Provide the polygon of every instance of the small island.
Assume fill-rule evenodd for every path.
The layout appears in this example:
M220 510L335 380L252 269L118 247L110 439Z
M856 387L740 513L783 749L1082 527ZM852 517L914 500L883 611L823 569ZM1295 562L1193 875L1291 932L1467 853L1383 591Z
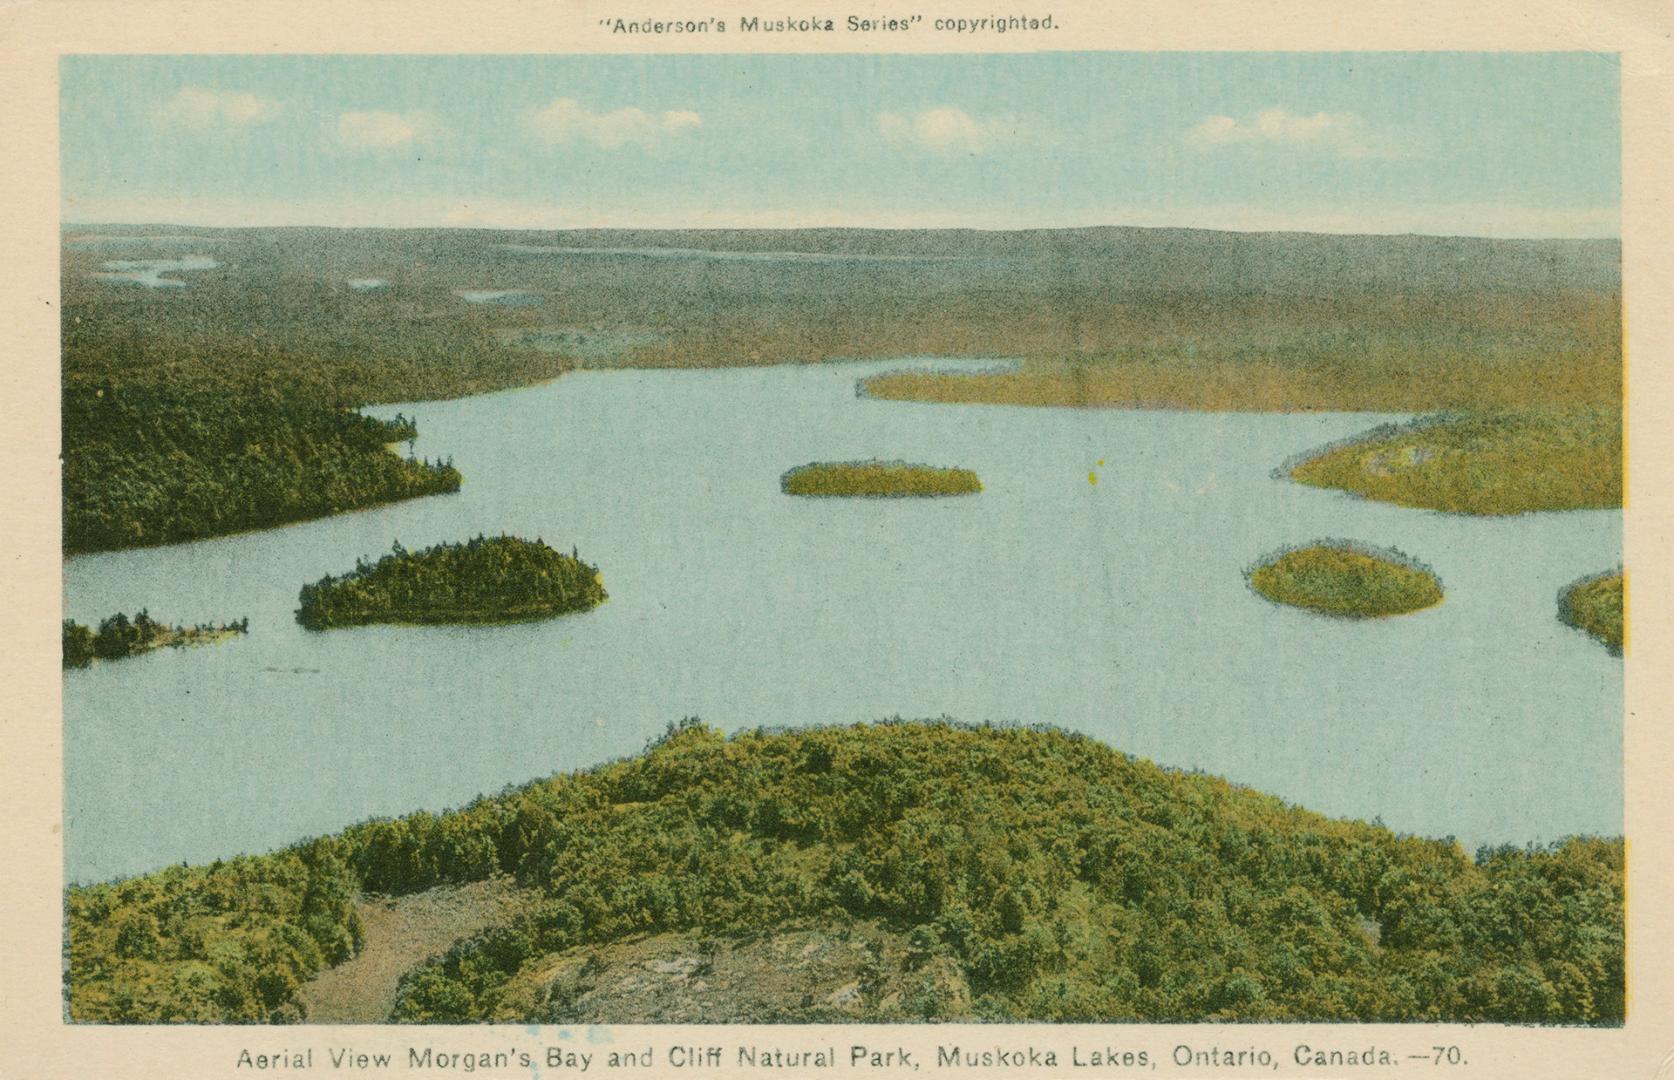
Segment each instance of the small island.
M812 463L789 470L780 479L784 494L809 497L888 498L920 498L953 496L979 493L984 489L976 474L968 469L939 467L896 461L874 460L864 461Z
M1602 642L1612 655L1621 656L1625 637L1624 624L1624 572L1619 569L1582 578L1566 587L1559 595L1558 617L1564 624L1585 632Z
M1287 549L1262 561L1246 573L1251 588L1269 600L1330 616L1351 619L1378 618L1419 611L1439 604L1443 598L1442 585L1431 569L1395 550L1372 547L1349 541L1325 540L1303 547Z
M142 609L131 619L122 611L101 621L97 630L72 620L64 620L62 626L62 661L64 667L86 667L96 659L107 660L120 659L167 647L174 648L218 643L248 632L248 618L212 624L198 624L190 627L164 624L151 618L147 609Z
M487 537L481 535L465 543L444 543L416 552L407 552L397 541L391 552L374 563L362 558L350 574L325 577L301 590L297 620L305 627L316 630L373 623L462 624L528 621L591 608L608 599L597 569L573 554L567 556L542 543L509 536Z

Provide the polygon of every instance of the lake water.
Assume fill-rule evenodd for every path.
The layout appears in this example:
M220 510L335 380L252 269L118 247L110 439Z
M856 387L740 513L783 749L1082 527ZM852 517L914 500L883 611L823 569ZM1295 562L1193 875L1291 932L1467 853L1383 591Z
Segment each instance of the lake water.
M212 269L219 265L215 259L201 255L191 255L180 258L120 259L103 261L103 272L92 274L95 279L113 282L131 283L152 288L184 288L188 282L166 274Z
M455 290L455 294L468 303L507 306L537 306L543 303L544 299L540 294L520 289L463 289Z
M461 492L274 530L180 546L77 557L65 568L67 615L89 623L120 609L185 622L249 616L249 635L212 648L173 650L65 674L66 855L69 878L84 881L278 846L372 816L451 807L515 782L636 752L670 721L693 714L726 729L935 716L1063 725L1169 766L1204 769L1329 814L1381 819L1397 830L1484 843L1622 831L1622 662L1555 619L1555 596L1565 583L1620 562L1620 513L1595 511L1481 520L1396 508L1274 479L1273 466L1295 453L1396 417L1364 414L1266 415L919 405L857 398L855 379L899 363L696 371L584 371L535 388L374 411L418 415L421 455L451 455L466 478ZM310 634L292 621L299 586L389 550L502 531L539 538L600 565L611 600L594 611L537 624L470 628L369 627ZM1439 608L1390 620L1352 624L1271 605L1247 589L1242 570L1271 550L1325 536L1396 547L1434 567L1448 591ZM795 464L877 457L974 468L987 488L981 495L945 500L801 500L779 493L779 476Z

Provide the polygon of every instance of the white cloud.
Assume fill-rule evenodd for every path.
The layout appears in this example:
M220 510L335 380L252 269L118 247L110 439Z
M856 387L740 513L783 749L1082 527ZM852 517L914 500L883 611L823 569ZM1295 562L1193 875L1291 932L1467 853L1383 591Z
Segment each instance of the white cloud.
M558 98L546 106L535 110L528 117L530 127L537 136L549 142L585 141L604 149L616 149L629 144L646 146L681 135L702 125L702 116L691 110L668 110L655 115L632 105L607 112L596 112L572 98Z
M349 111L339 115L336 134L341 145L354 149L377 151L397 149L418 142L431 141L443 134L443 126L431 113L418 111L403 114L384 111Z
M922 110L912 117L893 112L881 112L877 118L879 132L889 141L897 145L914 146L940 154L984 154L1009 134L1008 129L1015 126L999 120L979 120L958 107L943 106Z
M188 85L154 110L152 115L155 122L164 127L181 128L202 133L241 129L276 117L281 109L278 102L245 92L215 90Z
M1394 140L1370 130L1365 120L1359 114L1318 112L1305 117L1277 107L1263 110L1244 122L1222 115L1210 116L1190 129L1185 136L1187 144L1202 152L1224 147L1257 145L1278 146L1354 159L1395 157L1399 152Z

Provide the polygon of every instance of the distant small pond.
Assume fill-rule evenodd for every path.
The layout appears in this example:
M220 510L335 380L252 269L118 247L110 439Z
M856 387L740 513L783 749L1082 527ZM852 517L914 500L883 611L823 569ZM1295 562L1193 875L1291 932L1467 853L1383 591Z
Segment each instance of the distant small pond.
M515 306L539 306L545 301L541 294L526 290L516 289L464 289L455 290L455 294L468 303L484 305Z
M201 254L172 259L121 259L104 261L101 265L105 272L92 274L95 279L113 282L124 282L152 288L184 288L188 282L178 278L163 276L171 273L207 270L219 265L216 260Z

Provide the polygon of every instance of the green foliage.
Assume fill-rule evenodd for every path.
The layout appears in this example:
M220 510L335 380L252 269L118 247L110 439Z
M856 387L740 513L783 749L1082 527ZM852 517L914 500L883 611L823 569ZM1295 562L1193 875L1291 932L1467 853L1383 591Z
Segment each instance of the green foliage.
M1505 410L1425 418L1411 424L1382 426L1354 439L1317 450L1284 466L1284 471L1302 484L1344 490L1375 500L1411 507L1481 515L1511 515L1537 511L1615 508L1622 506L1623 464L1622 413L1614 401L1608 406Z
M872 460L835 463L813 463L788 470L781 478L781 490L789 495L835 497L935 497L979 493L983 486L974 472L960 468L943 468L897 461L889 462Z
M1587 632L1605 644L1613 655L1621 655L1625 638L1624 620L1625 576L1620 570L1583 578L1566 587L1559 595L1558 618L1565 624Z
M72 1019L138 1023L274 1023L301 1019L294 991L322 967L343 961L361 946L361 928L354 904L359 885L335 840L319 840L269 855L239 858L198 868L175 867L126 881L70 889L67 896L69 969L65 980Z
M540 618L594 607L608 598L597 569L573 555L565 556L541 542L506 536L490 538L479 536L464 544L444 543L412 554L396 543L392 552L373 563L361 559L353 572L340 577L328 576L301 589L298 621L311 630L379 622L432 623L498 622Z
M64 620L62 653L64 667L84 667L96 658L108 660L124 658L162 647L176 647L214 642L233 635L248 632L248 618L215 624L199 624L193 627L172 626L154 621L143 608L132 620L120 612L101 621L97 633L73 620Z
M95 638L93 630L72 620L64 620L62 627L62 661L64 667L81 667L89 665L96 655L94 646Z
M539 1007L523 991L555 954L667 931L758 936L795 921L879 919L904 937L906 965L954 964L972 999L929 991L903 1006L919 1018L1186 1021L1205 1019L1620 1023L1623 1016L1622 842L1575 838L1545 848L1483 850L1474 862L1452 843L1400 837L1379 826L1327 819L1214 778L1167 771L1084 738L1044 729L970 728L939 722L741 734L729 739L698 723L681 724L637 758L538 782L451 813L372 822L282 852L69 891L70 1007L75 1020L294 1019L294 985L357 945L351 897L358 889L399 893L511 872L538 897L520 918L463 942L405 978L394 1016L416 1022L562 1018L562 992Z
M75 552L167 543L280 524L388 501L459 489L460 475L450 464L404 460L389 451L385 444L414 436L409 421L384 422L336 408L288 402L271 393L254 395L124 389L109 383L93 389L66 387L63 399L64 479L64 547Z
M1332 1019L1501 1019L1606 1024L1621 1020L1621 844L1577 839L1546 849L1494 851L1475 865L1449 843L1396 837L1378 826L1327 820L1211 778L1170 773L1081 738L1044 730L964 728L937 723L721 737L704 727L681 728L635 760L537 784L509 798L522 822L515 870L548 897L538 912L462 944L407 979L395 1016L414 1021L513 1019L519 1007L501 997L520 973L560 950L668 929L755 935L795 918L878 916L910 935L909 964L943 953L958 963L977 996L968 1016L1067 1020Z
M1396 551L1376 548L1345 541L1324 541L1274 555L1246 573L1251 588L1272 601L1342 618L1376 618L1422 610L1442 602L1442 585L1431 570Z

